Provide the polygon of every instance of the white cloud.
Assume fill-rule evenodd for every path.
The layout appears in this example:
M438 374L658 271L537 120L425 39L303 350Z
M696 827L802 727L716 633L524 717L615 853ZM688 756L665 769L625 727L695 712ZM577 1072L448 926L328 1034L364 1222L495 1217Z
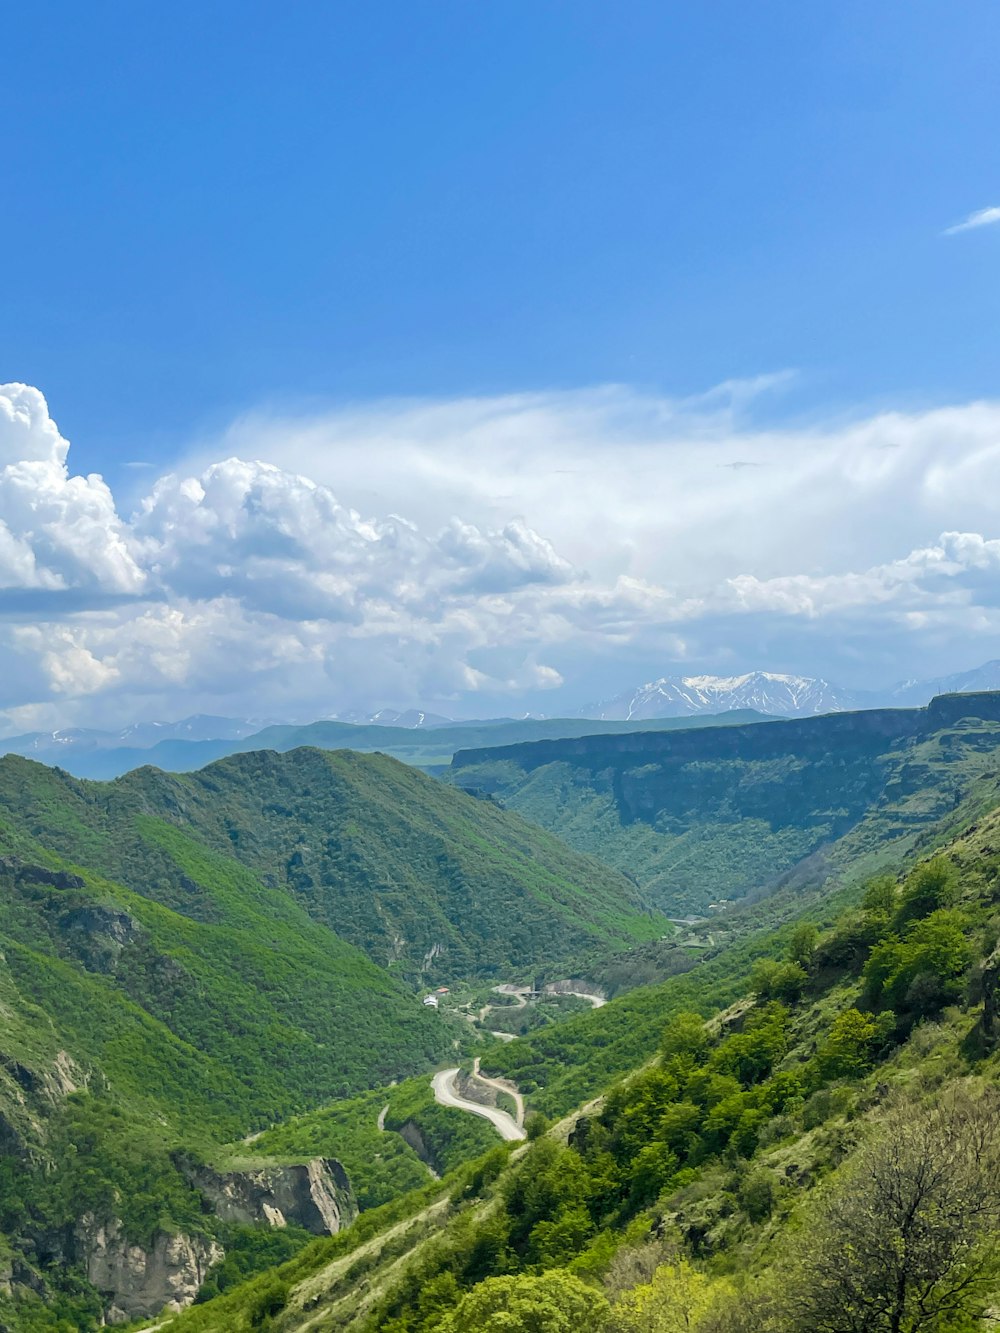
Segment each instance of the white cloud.
M66 462L69 447L49 415L44 398L36 389L18 384L0 386L0 589L86 590L93 595L132 595L143 589L145 577L130 551L127 531L118 516L110 490L99 476L70 476Z
M976 211L968 215L964 220L945 229L944 235L951 235L995 224L1000 222L1000 207L994 206Z
M882 679L913 674L916 650L930 675L1000 654L1000 404L990 402L842 421L762 427L752 417L758 395L782 386L780 377L676 402L619 388L440 402L383 403L300 419L251 416L154 483L131 517L123 520L103 479L70 474L68 449L35 389L0 386L0 650L8 661L0 701L13 727L26 718L83 721L201 710L310 716L348 707L451 702L456 712L510 710L514 696L550 712L562 686L569 704L678 665L727 670L762 666Z

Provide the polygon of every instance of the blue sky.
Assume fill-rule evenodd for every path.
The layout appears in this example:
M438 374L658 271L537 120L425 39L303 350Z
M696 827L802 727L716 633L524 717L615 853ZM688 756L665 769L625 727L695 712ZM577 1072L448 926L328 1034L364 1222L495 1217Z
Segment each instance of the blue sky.
M1000 201L998 11L994 4L592 3L208 3L161 6L98 2L87 6L41 2L7 19L0 103L4 134L0 379L39 387L71 448L67 476L103 475L136 571L109 585L56 562L48 582L76 590L57 620L77 651L108 661L76 636L82 586L100 585L104 597L207 606L232 595L207 578L167 586L138 547L133 511L161 473L194 474L236 450L312 478L363 515L403 514L432 545L453 518L486 534L517 520L602 589L625 576L665 588L688 606L703 566L714 580L842 577L906 559L953 529L995 539L981 485L992 423L956 427L971 481L961 496L938 489L919 522L901 528L892 498L919 510L950 446L933 409L995 399L1000 322L1000 225L946 230ZM682 402L686 448L707 431L723 450L710 479L728 491L718 467L772 447L795 453L898 411L913 416L923 470L867 508L845 493L823 532L861 512L883 535L859 534L855 550L834 538L803 561L793 523L783 550L699 540L693 518L651 550L609 561L584 496L564 514L531 474L539 443L523 395L544 403L546 439L566 438L550 474L633 465L632 448L656 452L656 427ZM559 665L538 641L497 674L481 665L510 647L437 638L434 652L463 658L469 678L401 672L379 683L373 705L480 692L464 711L552 685L543 667L580 692L626 683L633 671L766 666L884 678L905 674L918 631L929 669L960 668L1000 652L988 596L978 594L979 620L932 631L913 620L896 636L808 611L797 628L742 614L739 635L715 607L699 640L623 638L603 624L553 642ZM129 675L120 663L78 698L68 685L45 697L14 691L0 705L32 716L118 709ZM524 479L487 495L461 472L462 440L440 448L420 406L473 430L485 473L503 456ZM210 701L233 685L176 669L173 686L128 702L139 712ZM666 503L709 522L713 487L683 483L684 462L656 474ZM612 423L601 437L578 424L592 393L623 385ZM336 672L302 688L316 708L354 692ZM396 644L401 663L432 622L426 607ZM723 424L716 400L691 401L730 381ZM308 562L310 580L330 578L330 556ZM314 547L305 535L284 533L286 553ZM212 568L233 567L246 534ZM472 594L496 595L497 570ZM191 545L174 514L170 541ZM327 614L311 605L294 623ZM756 503L747 477L740 505Z

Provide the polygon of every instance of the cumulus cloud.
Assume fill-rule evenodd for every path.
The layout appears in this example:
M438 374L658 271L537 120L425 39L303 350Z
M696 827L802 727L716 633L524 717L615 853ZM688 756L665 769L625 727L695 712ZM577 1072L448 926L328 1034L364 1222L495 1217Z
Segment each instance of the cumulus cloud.
M960 222L945 229L944 235L951 235L995 224L1000 222L1000 207L993 206L978 210L970 214Z
M142 590L146 579L130 551L127 530L117 515L111 492L99 476L70 476L67 466L68 442L61 437L41 393L27 385L15 384L0 386L0 589L86 590L92 595L132 595Z
M677 401L617 388L443 402L385 403L299 419L250 416L153 483L130 516L122 517L103 479L72 474L70 451L36 389L0 386L0 648L8 664L0 695L9 727L202 710L309 717L350 707L451 702L456 713L555 707L553 691L569 705L672 668L730 670L755 666L848 675L847 683L876 683L913 672L915 652L930 675L1000 654L1000 405L990 402L832 422L761 425L755 420L761 395L782 388L782 376Z
M297 418L259 413L243 418L207 449L258 457L327 485L366 512L401 513L425 531L439 531L454 515L481 528L501 529L515 514L547 539L562 558L608 585L622 575L664 586L703 590L738 572L773 578L794 569L812 572L864 567L892 559L956 525L988 533L997 527L996 481L1000 473L1000 403L984 402L917 412L886 412L850 419L760 424L757 418L779 384L735 385L695 399L673 400L616 386L571 392L527 394L420 403L388 402ZM192 471L213 460L206 451L191 460Z

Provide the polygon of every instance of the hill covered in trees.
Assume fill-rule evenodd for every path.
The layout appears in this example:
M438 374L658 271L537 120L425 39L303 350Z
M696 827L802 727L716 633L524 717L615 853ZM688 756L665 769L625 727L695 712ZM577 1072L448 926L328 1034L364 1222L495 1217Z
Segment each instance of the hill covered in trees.
M15 839L27 835L48 851L105 876L191 920L212 923L225 920L235 875L244 893L295 904L306 915L393 972L427 981L474 975L496 976L594 944L618 945L662 934L664 923L647 912L642 897L628 878L591 857L575 853L549 834L487 803L475 801L386 756L304 750L282 755L266 751L228 758L194 774L170 775L145 767L107 784L90 783L13 756L0 760L0 807Z
M697 972L655 989L663 1018L655 1045L626 1077L558 1123L530 1121L528 1145L503 1148L379 1212L334 1239L315 1242L291 1262L167 1323L169 1333L342 1329L368 1333L569 1332L582 1328L608 1333L833 1333L845 1330L950 1333L983 1328L1000 1292L1000 1210L994 1184L1000 1158L998 986L1000 982L1000 810L971 826L943 852L912 865L900 879L886 875L866 881L824 930L805 920L760 940L762 957L746 966L739 998L705 1019L717 978L692 991ZM623 1001L589 1017L596 1023Z
M237 1253L249 1233L258 1252L279 1258L258 1239L267 1208L310 1219L313 1196L327 1198L326 1215L351 1216L358 1202L333 1168L300 1159L274 1178L266 1155L241 1149L238 1139L279 1120L437 1066L471 1043L469 1024L424 1007L413 984L440 977L494 977L596 944L616 948L663 931L626 878L491 805L472 799L386 757L305 752L238 756L191 777L172 777L147 768L111 784L94 784L16 757L0 761L0 1282L22 1295L15 1328L94 1328L109 1310L139 1310L157 1298L155 1284L130 1306L114 1305L134 1264L171 1269L163 1253L188 1246L187 1269L208 1268L219 1245ZM411 1154L407 1183L427 1171ZM444 1111L462 1136L468 1117Z
M842 871L865 847L897 859L995 773L1000 736L1000 694L942 695L924 709L876 710L746 726L560 740L459 752L445 777L454 784L490 797L550 830L571 845L627 870L661 910L677 916L706 914L712 904L765 894L795 877L807 882Z

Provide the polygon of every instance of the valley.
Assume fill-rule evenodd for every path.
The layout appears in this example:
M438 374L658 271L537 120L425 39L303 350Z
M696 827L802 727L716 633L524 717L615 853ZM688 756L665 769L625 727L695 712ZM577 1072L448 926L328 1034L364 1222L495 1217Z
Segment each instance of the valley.
M493 1277L564 1271L602 1300L614 1259L669 1226L685 1263L706 1261L689 1223L673 1220L692 1179L734 1198L739 1223L712 1246L757 1246L762 1223L720 1175L723 1147L752 1173L774 1173L787 1136L813 1135L805 1110L841 1085L809 1054L844 1009L895 1015L858 1067L892 1078L893 1061L912 1061L919 1037L902 981L883 1003L872 998L868 951L892 945L892 929L858 913L874 876L903 876L903 888L879 890L899 914L930 855L946 849L945 897L925 911L954 960L924 1003L948 1042L971 964L991 939L991 858L1000 854L1000 700L995 694L936 700L928 709L540 741L459 754L442 781L384 756L312 749L238 754L186 775L143 768L103 785L12 756L0 761L0 1168L0 1224L11 1275L0 1287L0 1322L21 1333L147 1316L171 1331L330 1328L430 1333ZM668 1092L656 1065L665 1027L697 1023L718 1090ZM702 1127L659 1142L659 1130L628 1131L645 1087L668 1122L675 1096ZM762 1040L784 1053L758 1076L741 1075L738 1034L759 1010ZM523 1172L532 1174L533 1221L519 1220ZM990 1069L988 1051L968 1068Z
M998 694L938 697L924 709L878 710L717 729L559 740L458 752L444 777L448 782L496 801L548 829L579 850L590 850L627 872L655 905L668 916L707 916L790 883L835 877L866 845L876 857L897 858L955 806L968 799L995 774L993 752L1000 729Z

